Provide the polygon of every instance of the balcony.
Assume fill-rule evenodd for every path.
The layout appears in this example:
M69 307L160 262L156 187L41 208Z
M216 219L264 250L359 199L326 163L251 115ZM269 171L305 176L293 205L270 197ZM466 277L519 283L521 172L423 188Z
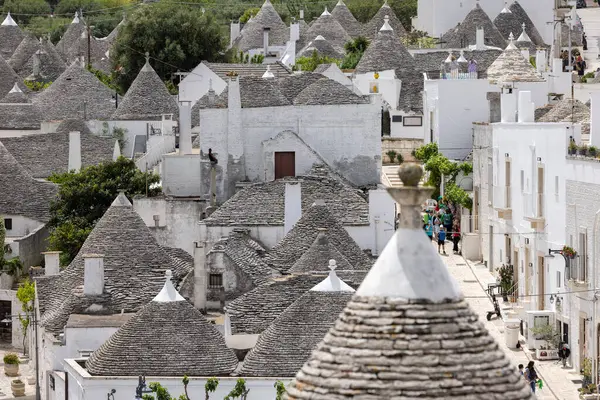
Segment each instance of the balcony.
M493 186L494 209L498 212L498 217L507 220L512 220L512 201L511 197L512 193L511 186Z
M524 196L524 220L531 222L531 228L537 231L543 231L545 224L545 197L543 193L534 193L532 194L528 194Z

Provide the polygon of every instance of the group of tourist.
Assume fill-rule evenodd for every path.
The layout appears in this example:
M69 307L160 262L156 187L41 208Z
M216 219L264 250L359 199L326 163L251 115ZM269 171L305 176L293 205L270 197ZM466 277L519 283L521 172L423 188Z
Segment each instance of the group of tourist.
M457 219L455 221L451 207L443 202L440 197L439 201L434 210L429 209L424 212L423 217L423 228L431 240L436 240L438 244L438 253L446 255L445 246L446 240L451 239L453 243L453 251L456 255L460 252L458 245L461 237L460 230L460 225Z

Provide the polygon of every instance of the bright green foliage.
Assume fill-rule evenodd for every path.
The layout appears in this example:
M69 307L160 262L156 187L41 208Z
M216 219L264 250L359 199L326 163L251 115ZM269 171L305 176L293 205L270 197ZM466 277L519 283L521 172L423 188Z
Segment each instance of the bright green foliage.
M415 158L423 163L425 169L429 174L428 185L432 186L436 189L433 196L436 200L440 193L440 189L443 175L445 180L445 198L456 205L460 205L469 209L472 209L472 201L466 192L456 184L456 178L460 172L466 176L472 172L472 164L465 162L459 163L451 161L442 154L438 152L438 147L436 143L430 143L421 147L415 151Z
M5 273L12 276L17 276L19 272L23 269L23 265L19 257L14 257L9 259L5 259L8 246L5 243L6 232L4 223L4 219L0 216L0 270Z
M276 390L276 396L275 400L283 400L283 396L286 392L286 389L284 383L280 381L276 381L274 385L274 386Z
M45 82L32 81L24 80L23 82L25 86L27 86L31 91L38 92L36 91L41 91L49 87L52 83L53 82L49 82L43 83Z
M232 399L246 400L248 394L250 390L246 388L246 383L245 379L241 378L240 377L237 381L235 386L231 391L224 399L225 400L234 400Z
M34 311L35 290L35 286L34 282L29 279L26 279L19 284L16 295L21 305L22 311L23 309L23 314L19 313L19 319L21 324L21 328L23 333L23 344L24 350L26 346L25 347L27 332L31 320L31 316Z
M369 40L364 37L360 36L355 39L345 44L346 55L340 66L341 69L354 69L357 65L362 57L363 54L369 45Z
M310 57L300 57L296 59L296 65L294 66L294 70L299 70L307 72L311 72L315 70L320 64L330 64L334 63L339 65L341 64L341 60L319 55L315 49Z
M27 24L33 15L49 15L51 11L50 5L44 0L4 0L2 11L4 14L10 11L16 22L20 24Z
M417 30L411 30L405 38L402 39L404 45L408 47L417 48L435 48L438 41L438 39L429 37L426 32L421 31Z
M52 18L41 16L36 16L31 18L28 25L24 26L24 29L39 38L42 37L47 38L49 34L52 43L56 44L64 34L73 18L74 17L60 17L56 16Z
M208 379L205 385L205 400L209 400L210 393L211 393L215 392L219 384L219 380L218 379L213 377Z
M102 7L97 0L61 0L58 4L55 9L55 14L73 14L81 9L84 16L87 12L97 10Z
M264 54L255 54L250 59L249 54L246 54L242 51L237 52L236 50L230 58L230 63L249 64L262 64L264 60Z
M243 13L239 20L242 24L244 24L251 18L249 17L254 17L260 10L260 8L256 7L254 8L250 8L244 11L244 15Z
M117 84L116 84L113 76L109 75L102 71L94 68L90 65L87 65L86 68L96 76L102 83L122 96L125 94Z
M159 176L151 173L144 173L137 169L133 160L120 157L117 161L84 168L79 172L71 172L53 175L48 179L61 185L57 200L51 204L51 231L49 239L51 249L61 251L61 265L67 265L74 257L98 220L103 216L121 190L131 197L139 194L152 196L161 192L158 188L150 189L151 185L159 182Z
M196 67L202 60L215 61L220 58L220 54L224 47L224 41L220 33L220 28L214 19L212 13L207 12L203 14L200 7L158 2L138 7L127 19L121 30L114 48L114 57L117 68L120 72L117 81L125 91L145 64L145 51L153 58L152 65L163 81L172 79L177 71L189 71Z

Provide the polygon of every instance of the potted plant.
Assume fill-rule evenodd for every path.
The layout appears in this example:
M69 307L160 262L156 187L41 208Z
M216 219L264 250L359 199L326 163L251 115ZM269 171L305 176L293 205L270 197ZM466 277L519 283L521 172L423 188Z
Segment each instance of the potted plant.
M566 257L572 259L576 257L577 255L577 253L572 247L564 245L561 251L561 253Z
M587 156L588 152L588 146L584 144L582 144L582 145L578 147L578 151L579 155L586 156Z
M25 395L25 383L19 379L16 379L11 381L11 389L14 397L20 397Z
M390 161L390 163L394 163L395 158L396 160L397 152L394 150L390 150L386 152L386 154L388 157Z
M596 157L598 154L598 150L595 146L591 146L588 148L588 152L589 156L594 157Z
M4 370L6 375L9 376L13 377L18 376L19 372L19 364L20 362L17 354L13 353L7 353L4 357Z
M513 278L513 270L512 266L503 264L501 268L496 268L500 279L500 286L502 293L503 300L508 303L508 294L512 291L514 283Z
M573 141L571 141L568 147L568 154L571 155L576 155L577 151L577 146L575 142Z

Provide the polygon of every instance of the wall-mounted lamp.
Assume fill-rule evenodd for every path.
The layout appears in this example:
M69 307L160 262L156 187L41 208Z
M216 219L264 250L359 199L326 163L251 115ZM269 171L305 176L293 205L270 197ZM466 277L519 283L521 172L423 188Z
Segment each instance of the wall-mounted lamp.
M114 393L116 393L116 389L113 388L107 395L107 400L114 400Z
M509 158L509 153L505 153L505 157L508 158Z
M529 267L533 267L533 263L531 261L529 264Z
M540 162L542 161L541 157L537 157L537 161Z

